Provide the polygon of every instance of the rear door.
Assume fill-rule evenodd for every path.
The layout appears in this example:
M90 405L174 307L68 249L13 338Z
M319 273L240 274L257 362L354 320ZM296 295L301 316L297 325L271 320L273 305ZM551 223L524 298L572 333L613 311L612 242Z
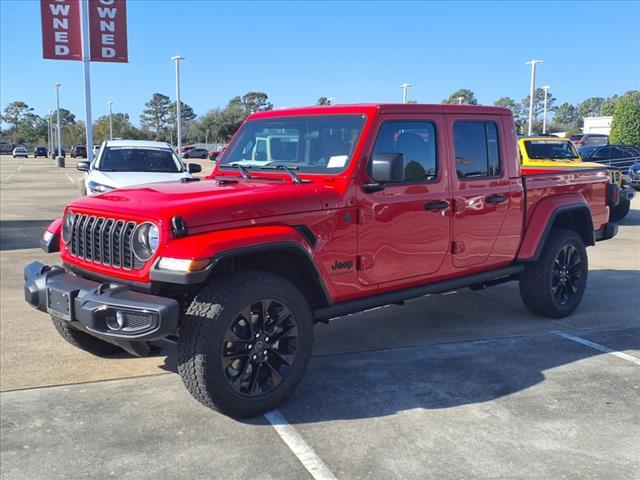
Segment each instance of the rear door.
M403 182L386 184L384 190L368 193L363 191L359 197L358 268L359 281L365 285L382 284L435 273L439 270L448 251L450 240L450 232L448 171L445 162L447 148L442 115L438 114L407 116L385 115L379 127L374 146L368 161L377 153L403 153L405 160L405 178Z
M452 251L454 267L462 268L477 265L492 266L506 261L500 255L490 256L499 237L501 230L510 207L511 187L508 171L502 152L507 152L505 139L501 133L501 117L490 115L465 115L453 114L447 116L448 131L450 135L450 148L452 152L451 165L455 165L455 170L451 173L453 204Z

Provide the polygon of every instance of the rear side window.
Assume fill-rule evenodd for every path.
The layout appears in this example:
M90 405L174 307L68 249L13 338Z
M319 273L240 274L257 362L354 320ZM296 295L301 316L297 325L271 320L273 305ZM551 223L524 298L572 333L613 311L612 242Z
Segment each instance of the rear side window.
M381 127L377 137L373 153L402 153L405 161L405 182L419 182L435 180L437 174L437 163L436 134L434 125L430 122L408 121L385 121Z
M457 176L464 179L486 177L495 177L500 175L500 154L497 125L493 122L487 121L456 121L453 126Z

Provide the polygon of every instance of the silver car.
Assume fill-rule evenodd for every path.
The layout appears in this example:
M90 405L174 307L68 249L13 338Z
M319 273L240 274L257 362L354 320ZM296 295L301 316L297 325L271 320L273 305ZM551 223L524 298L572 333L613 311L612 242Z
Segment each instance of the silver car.
M28 158L28 150L23 146L18 146L13 149L12 154L13 158L19 157L23 157Z

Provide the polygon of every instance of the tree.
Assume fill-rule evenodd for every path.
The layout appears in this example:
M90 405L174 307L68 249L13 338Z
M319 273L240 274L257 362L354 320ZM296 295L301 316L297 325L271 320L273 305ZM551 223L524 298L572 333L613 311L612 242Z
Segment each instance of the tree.
M13 101L4 110L2 117L2 120L11 126L9 130L11 133L12 143L15 143L19 141L18 136L18 131L29 113L33 111L33 108L29 107L24 101Z
M535 121L544 112L544 98L545 94L543 88L537 88L534 93L533 112L533 117ZM529 95L522 99L521 103L523 116L528 119L529 113L530 96ZM547 112L553 112L556 108L554 105L556 99L549 90L547 96Z
M494 102L494 106L498 106L502 107L507 108L512 112L517 131L521 132L523 127L522 114L522 110L521 105L517 103L513 98L505 96L500 98Z
M76 119L75 115L68 110L64 108L60 108L60 122L61 126L69 125L76 123ZM53 116L54 122L57 122L57 113L54 109Z
M640 145L640 102L632 96L625 96L620 99L616 105L613 117L610 134L610 142L613 144L623 144Z
M580 120L575 106L569 103L565 102L558 107L554 113L553 121L555 125L559 128L561 126L566 127L566 130L570 130L577 129L578 124Z
M631 90L626 92L622 96L614 95L606 99L600 109L599 114L601 116L610 116L614 115L616 105L618 101L622 98L630 97L640 103L640 91L636 90Z
M331 100L329 100L329 98L323 96L318 99L316 103L317 106L326 106L331 105Z
M592 116L597 116L600 114L600 110L605 102L605 99L601 97L592 97L585 100L578 105L577 110L578 116L581 118Z
M132 125L129 115L125 113L113 113L112 116L113 136L125 139L145 139L146 135L139 129ZM99 144L109 139L109 115L100 116L94 123L93 130L93 139L95 144Z
M473 91L462 88L464 89L459 89L454 92L447 98L443 99L441 103L446 104L457 104L461 101L463 105L464 104L476 105L478 104L477 100Z
M241 97L233 97L227 106L243 108L247 115L255 112L262 111L273 110L273 105L268 100L267 94L262 92L249 92Z
M141 125L152 132L154 135L156 140L160 140L165 134L165 130L170 118L171 101L169 97L160 93L154 93L150 101L145 104L145 109L140 117Z

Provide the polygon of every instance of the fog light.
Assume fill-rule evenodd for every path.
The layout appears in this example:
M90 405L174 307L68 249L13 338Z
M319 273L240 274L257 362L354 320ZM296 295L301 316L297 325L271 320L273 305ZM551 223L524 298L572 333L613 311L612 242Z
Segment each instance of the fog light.
M126 325L126 318L123 312L117 311L114 316L113 312L110 312L111 314L107 316L106 323L108 328L115 331L123 329Z

